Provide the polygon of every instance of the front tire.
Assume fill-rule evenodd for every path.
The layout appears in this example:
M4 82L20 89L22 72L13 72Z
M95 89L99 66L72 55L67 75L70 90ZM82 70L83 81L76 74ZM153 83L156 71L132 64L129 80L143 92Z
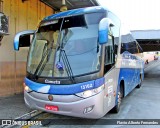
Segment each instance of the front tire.
M123 97L123 91L124 93L123 89L122 84L118 90L118 103L117 104L112 110L113 113L118 113L120 111L120 107Z

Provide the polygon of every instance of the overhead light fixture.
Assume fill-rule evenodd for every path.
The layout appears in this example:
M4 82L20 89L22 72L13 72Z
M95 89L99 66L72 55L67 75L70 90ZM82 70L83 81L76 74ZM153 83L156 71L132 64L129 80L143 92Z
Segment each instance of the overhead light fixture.
M66 5L66 1L64 0L62 0L62 6L60 8L60 12L63 12L68 10L67 6Z

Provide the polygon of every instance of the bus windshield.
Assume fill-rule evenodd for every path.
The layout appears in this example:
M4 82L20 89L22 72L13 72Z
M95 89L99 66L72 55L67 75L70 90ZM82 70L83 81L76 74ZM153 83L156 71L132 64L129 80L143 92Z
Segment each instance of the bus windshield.
M43 77L68 77L70 73L73 76L82 75L95 72L100 69L100 64L101 48L98 42L98 25L100 21L105 15L102 13L93 13L89 14L75 16L62 18L54 20L41 23L41 24L34 36L31 45L28 58L27 72L31 74Z

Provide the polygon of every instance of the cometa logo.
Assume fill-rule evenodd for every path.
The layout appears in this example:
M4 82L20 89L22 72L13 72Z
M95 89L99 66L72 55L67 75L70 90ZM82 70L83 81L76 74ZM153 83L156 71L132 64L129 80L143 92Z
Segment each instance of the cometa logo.
M60 84L60 81L55 80L57 81L51 81L47 79L46 78L45 83L46 83L59 84Z

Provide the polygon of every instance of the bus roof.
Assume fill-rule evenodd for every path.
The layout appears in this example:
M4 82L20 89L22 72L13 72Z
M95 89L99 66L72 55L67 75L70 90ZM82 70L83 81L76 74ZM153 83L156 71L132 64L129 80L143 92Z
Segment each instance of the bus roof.
M98 12L103 12L107 11L107 9L101 6L96 6L92 7L82 8L70 10L63 12L62 12L55 14L49 16L44 18L43 21L51 20L56 19L63 18L61 17L66 17L70 16L83 14L87 13Z

